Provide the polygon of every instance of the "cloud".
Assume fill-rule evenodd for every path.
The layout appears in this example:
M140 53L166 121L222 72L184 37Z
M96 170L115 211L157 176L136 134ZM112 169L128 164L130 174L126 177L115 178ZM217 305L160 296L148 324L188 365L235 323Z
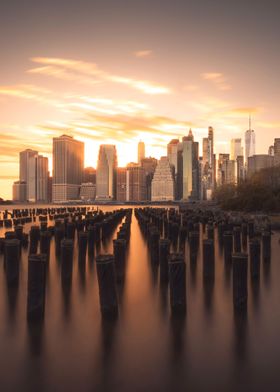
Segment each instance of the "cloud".
M43 66L40 67L36 67L27 71L34 74L34 73L46 75L65 80L69 80L83 83L92 84L99 83L103 81L111 82L126 85L148 95L171 94L171 89L163 85L149 81L136 79L112 74L98 68L97 64L74 60L57 58L40 57L36 57L31 60Z
M5 86L0 86L0 95L26 99L35 101L57 107L61 107L61 103L55 98L51 96L51 91L42 87L26 84L17 84L19 85Z
M152 55L153 51L151 50L139 50L141 51L137 51L133 52L134 56L140 58L150 57Z
M202 73L201 76L203 79L211 82L215 84L218 89L224 91L229 90L233 87L227 82L227 80L223 73L217 72L205 72L207 73Z

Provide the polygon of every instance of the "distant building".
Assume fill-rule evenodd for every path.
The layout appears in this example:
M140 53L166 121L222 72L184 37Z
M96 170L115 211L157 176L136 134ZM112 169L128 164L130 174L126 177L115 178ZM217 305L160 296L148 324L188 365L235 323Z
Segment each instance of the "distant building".
M186 200L190 199L197 200L199 197L199 166L198 162L199 158L198 151L199 146L197 142L194 142L192 131L190 129L189 135L183 138L182 143L183 149L182 153L183 161L183 199Z
M235 139L231 139L231 148L230 159L232 160L236 160L238 156L243 156L243 151L241 138L233 138Z
M151 185L154 174L157 164L157 159L151 157L147 157L143 159L142 160L141 165L143 168L145 172L146 178L146 186L147 196L147 200L151 200Z
M22 202L22 203L26 202L27 198L26 193L27 190L26 183L25 181L17 181L13 183L13 201L16 202Z
M274 164L276 165L280 165L280 138L275 138L274 141Z
M48 183L49 179L48 162L48 158L38 155L36 159L36 202L48 202Z
M219 154L218 159L218 173L217 182L219 186L224 185L226 182L226 162L230 160L230 154Z
M249 177L253 174L264 168L268 168L273 166L275 157L269 155L263 154L258 154L248 158L248 177Z
M201 185L202 189L200 193L202 194L204 199L208 199L212 197L212 193L216 185L216 158L214 152L214 129L210 126L208 129L208 138L203 138L202 145L202 164L203 166L201 170L202 171L201 176Z
M270 145L272 146L269 146L268 153L268 155L273 156L274 156L274 145Z
M169 163L173 165L175 170L175 175L177 174L178 166L178 149L179 143L180 145L179 139L173 139L168 143L167 148L167 155L169 162Z
M182 184L181 186L182 180L182 143L179 142L179 139L173 139L168 143L167 148L167 156L170 164L174 166L175 176L175 199L181 199L182 197Z
M243 156L237 156L236 161L236 180L237 184L239 184L243 181L245 177L245 173L244 158Z
M79 198L80 187L82 180L84 165L84 143L79 141L68 135L63 135L53 139L53 177L52 194L54 202L64 202L72 200L78 200Z
M42 156L37 153L39 152L29 149L20 152L20 157L19 178L20 176L19 182L16 182L15 188L19 188L17 187L24 188L20 184L25 183L25 190L23 193L21 190L21 197L25 196L25 200L22 199L21 201L36 202L48 202L48 179L49 175L48 166L48 158ZM19 195L15 195L16 198Z
M117 168L117 175L116 184L117 182L116 189L116 200L120 202L124 202L126 201L127 193L126 189L127 185L127 179L126 177L127 169L122 167L123 168L118 167L120 168Z
M146 158L145 157L145 143L142 141L141 140L138 144L138 163L141 164L142 159Z
M245 133L245 165L248 165L248 158L254 155L255 155L255 146L256 142L255 138L255 134L254 130L251 129L251 117L249 120L249 128Z
M175 199L175 190L174 171L174 167L170 165L169 161L167 157L161 157L157 165L152 182L152 195L151 197L152 201L171 201Z
M82 183L80 189L80 196L81 200L87 201L91 201L95 200L96 194L96 185L92 183L88 182L90 183Z
M82 182L85 183L91 183L96 184L96 169L92 167L85 167L83 171L83 175Z
M115 199L116 195L116 180L117 158L117 153L115 145L101 145L99 151L97 167L96 176L96 199Z
M126 201L131 201L135 202L140 201L138 202L147 200L146 182L146 178L145 171L141 166L132 165L128 165L126 173Z

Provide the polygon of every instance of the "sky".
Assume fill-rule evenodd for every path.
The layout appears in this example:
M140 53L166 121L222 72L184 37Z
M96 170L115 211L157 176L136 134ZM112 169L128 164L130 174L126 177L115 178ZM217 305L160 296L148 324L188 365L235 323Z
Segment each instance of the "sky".
M0 2L0 197L12 198L12 182L18 179L19 151L32 148L49 157L51 170L52 138L65 133L85 142L85 166L96 166L99 145L103 143L117 144L119 167L137 159L137 142L142 139L146 145L146 155L158 158L166 153L166 146L170 139L185 136L191 127L195 138L199 143L207 134L208 125L215 129L215 153L230 152L230 138L243 137L248 125L248 116L252 114L252 125L256 133L256 153L266 153L274 138L279 136L280 121L279 108L280 97L279 84L280 55L279 48L279 5L274 1L253 1L151 0L131 1L115 0L66 0L54 1L10 0Z

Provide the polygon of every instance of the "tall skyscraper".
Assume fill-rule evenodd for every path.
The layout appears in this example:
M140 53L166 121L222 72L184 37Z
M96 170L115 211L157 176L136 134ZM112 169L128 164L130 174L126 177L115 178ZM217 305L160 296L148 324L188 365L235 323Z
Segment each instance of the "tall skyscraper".
M168 143L167 148L167 155L169 162L169 163L173 165L175 170L175 174L177 174L178 162L178 145L180 144L179 139L173 139Z
M79 196L80 187L82 180L84 165L84 143L74 139L73 137L67 135L63 135L53 139L53 184L52 186L53 190L52 194L54 202L63 202L71 200L78 200Z
M193 199L199 199L199 159L198 148L199 146L197 142L194 142L192 131L190 129L188 136L183 137L182 143L183 149L182 153L183 167L183 182L182 180L183 198L184 200Z
M154 174L157 164L158 160L152 157L147 157L142 160L141 165L143 168L145 172L146 178L147 199L147 200L151 200L151 185Z
M254 155L255 155L255 134L254 130L251 129L251 116L249 116L249 128L245 133L245 164L248 165L248 158Z
M16 201L27 202L48 202L48 180L49 176L48 165L48 158L42 156L37 153L39 152L29 149L20 152L20 166L19 170L20 174L20 180L14 183L14 200L21 199Z
M22 183L22 181L27 182L29 174L29 159L38 155L38 151L36 151L31 149L27 149L21 152L20 151L20 156L19 179Z
M243 151L241 138L235 138L231 139L231 150L230 159L232 160L236 160L238 156L243 156Z
M39 202L47 202L49 197L48 192L49 173L48 166L48 158L40 155L38 155L36 165L36 201Z
M96 178L96 199L115 199L116 195L116 180L117 158L117 153L115 145L101 145L99 151L97 167Z
M38 151L36 151L31 149L27 149L19 153L20 155L19 177L19 181L23 184L25 181L26 185L26 191L21 193L22 195L25 194L27 200L21 200L24 201L36 202L36 161L35 159L38 155Z
M139 141L138 146L138 163L141 164L142 159L146 158L145 157L145 143L143 141Z
M147 200L147 196L146 177L144 168L138 165L134 164L128 164L126 174L126 201L131 201L135 202L140 201L138 202Z
M175 191L174 170L174 166L171 166L167 157L161 157L157 165L152 182L152 190L151 201L171 201L175 199Z
M117 175L116 184L117 182L116 189L116 200L120 202L124 202L126 201L127 193L126 186L127 188L127 177L126 179L127 173L127 168L125 167L121 167L117 168Z

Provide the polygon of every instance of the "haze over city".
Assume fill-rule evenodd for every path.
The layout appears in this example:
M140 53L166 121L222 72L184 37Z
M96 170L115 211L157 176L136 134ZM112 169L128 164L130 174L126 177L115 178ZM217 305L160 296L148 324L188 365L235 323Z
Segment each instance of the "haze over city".
M278 6L273 2L252 2L227 4L221 1L199 4L182 1L125 2L119 1L62 1L56 4L28 2L2 3L0 12L1 74L0 78L1 198L11 198L12 183L18 178L19 152L27 148L32 148L49 157L51 166L52 138L67 133L85 142L85 166L96 166L99 144L104 143L116 144L120 167L137 158L137 143L141 138L146 143L146 155L158 158L166 153L166 145L172 138L186 136L190 126L197 141L207 136L208 125L215 128L215 153L228 152L231 138L243 137L248 125L248 117L251 112L256 136L256 153L266 153L277 134L280 123L278 108L279 89L277 83L279 63L278 44Z

